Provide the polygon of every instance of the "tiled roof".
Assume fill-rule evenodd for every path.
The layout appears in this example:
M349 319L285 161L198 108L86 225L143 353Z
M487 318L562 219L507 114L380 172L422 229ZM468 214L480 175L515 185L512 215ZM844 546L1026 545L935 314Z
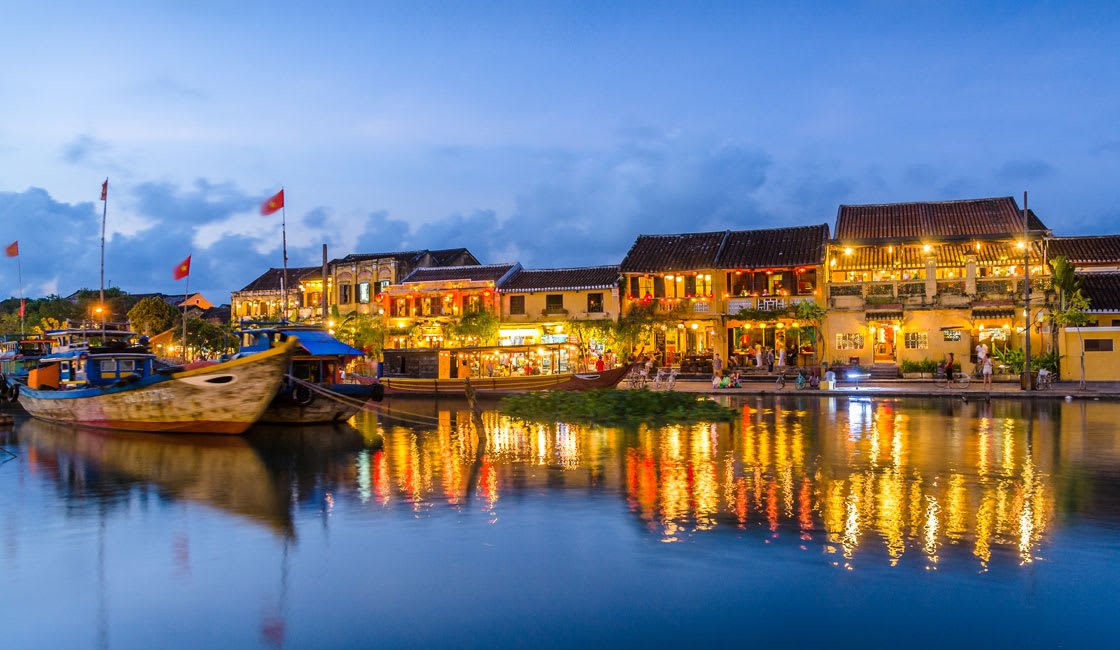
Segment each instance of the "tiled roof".
M521 270L509 280L503 284L499 291L505 293L532 291L548 291L606 289L619 286L619 268L616 264L609 266L583 267L574 268Z
M1085 273L1077 275L1079 286L1083 293L1089 300L1089 311L1120 311L1120 274L1112 273Z
M734 269L753 269L779 267L815 266L823 263L829 232L827 224L809 226L755 230L733 231L729 232L715 263L715 268Z
M363 253L351 254L333 261L331 263L347 263L360 262L378 259L392 259L404 262L414 262L426 253L428 250L414 250L412 251L403 251L372 253Z
M1063 237L1054 238L1050 242L1050 257L1064 256L1072 264L1076 265L1110 263L1120 263L1120 235L1104 235L1098 236Z
M940 244L932 246L928 253L922 245L872 246L855 247L850 255L843 253L841 247L833 246L831 255L838 261L832 269L840 271L879 269L920 269L925 267L925 259L931 255L935 257L938 266L965 266L965 256L975 255L980 266L1006 266L1022 264L1023 250L1009 243L986 242L981 245L979 250L968 244ZM1039 263L1042 259L1041 242L1031 242L1031 263Z
M405 283L435 282L459 280L468 281L491 281L496 282L515 269L520 270L520 264L509 264L474 265L445 267L421 267L416 269L400 282Z
M271 268L239 291L243 292L264 291L279 291L281 287L281 278L283 274L283 268ZM319 267L288 267L288 285L290 289L293 285L293 283L297 283L299 278L313 270L321 268Z
M461 254L466 253L471 259L475 259L466 248L454 248L450 249L428 250L437 266L444 266L451 263Z
M728 232L710 232L667 235L639 235L619 267L622 273L646 273L688 271L714 268L715 259Z
M937 237L960 237L1013 236L1022 232L1022 213L1013 197L951 201L861 205L840 205L838 212L834 236L836 240L895 239ZM1032 211L1028 210L1028 220L1031 231L1043 231L1047 228Z

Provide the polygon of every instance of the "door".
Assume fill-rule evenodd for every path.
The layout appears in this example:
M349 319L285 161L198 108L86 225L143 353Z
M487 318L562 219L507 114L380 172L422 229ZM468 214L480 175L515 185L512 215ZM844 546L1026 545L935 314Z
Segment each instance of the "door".
M875 337L876 342L874 356L876 362L895 362L895 332L893 328L889 326L881 326L876 328Z

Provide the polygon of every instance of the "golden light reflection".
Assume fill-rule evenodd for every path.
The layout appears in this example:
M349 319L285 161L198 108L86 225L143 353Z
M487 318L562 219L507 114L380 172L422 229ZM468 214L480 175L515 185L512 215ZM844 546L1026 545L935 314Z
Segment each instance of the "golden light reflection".
M396 499L425 517L435 504L461 508L473 475L473 491L496 522L503 492L566 488L618 490L645 531L660 541L675 542L723 528L781 543L785 540L844 556L836 566L854 571L866 560L894 565L910 560L934 570L949 556L966 556L986 569L995 557L1015 558L1024 565L1037 559L1057 502L1050 474L1034 460L1019 411L992 412L993 406L960 406L950 426L941 413L902 407L899 403L862 401L833 409L807 410L749 406L735 423L618 430L585 425L527 424L486 412L486 447L480 450L468 411L442 410L431 415L432 427L396 426L383 421L385 448L361 456L353 472L357 496L371 507L383 507ZM1032 434L1038 436L1057 436L1052 428Z

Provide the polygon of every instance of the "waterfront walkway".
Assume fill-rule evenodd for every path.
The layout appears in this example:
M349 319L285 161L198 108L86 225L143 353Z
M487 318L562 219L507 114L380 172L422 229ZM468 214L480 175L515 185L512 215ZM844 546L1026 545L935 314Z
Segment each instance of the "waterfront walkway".
M744 382L740 388L712 389L710 381L683 380L677 382L674 390L712 395L761 395L790 394L824 396L892 396L915 397L941 397L957 399L976 399L995 398L1018 399L1026 398L1043 399L1097 399L1120 400L1120 382L1088 382L1084 391L1078 389L1078 382L1058 382L1048 391L1022 391L1017 382L995 382L990 389L986 389L981 382L972 382L967 389L941 387L928 380L860 381L858 387L854 382L843 381L833 390L796 389L793 381L788 381L783 389L776 389L773 381Z

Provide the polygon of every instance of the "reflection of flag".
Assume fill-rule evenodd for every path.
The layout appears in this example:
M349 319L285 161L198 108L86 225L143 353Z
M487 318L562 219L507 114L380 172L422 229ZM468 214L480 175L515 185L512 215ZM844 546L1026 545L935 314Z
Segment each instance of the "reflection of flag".
M107 189L108 179L102 184L100 200L105 201L107 197Z
M177 266L175 267L173 274L173 279L178 280L189 275L190 267L191 257L190 255Z
M18 241L11 243L5 250L8 257L14 257L18 256L19 252L18 247Z
M272 214L284 207L284 190L282 190L261 205L261 213L264 217Z
M22 317L26 316L25 315L25 300L21 299L18 316Z

